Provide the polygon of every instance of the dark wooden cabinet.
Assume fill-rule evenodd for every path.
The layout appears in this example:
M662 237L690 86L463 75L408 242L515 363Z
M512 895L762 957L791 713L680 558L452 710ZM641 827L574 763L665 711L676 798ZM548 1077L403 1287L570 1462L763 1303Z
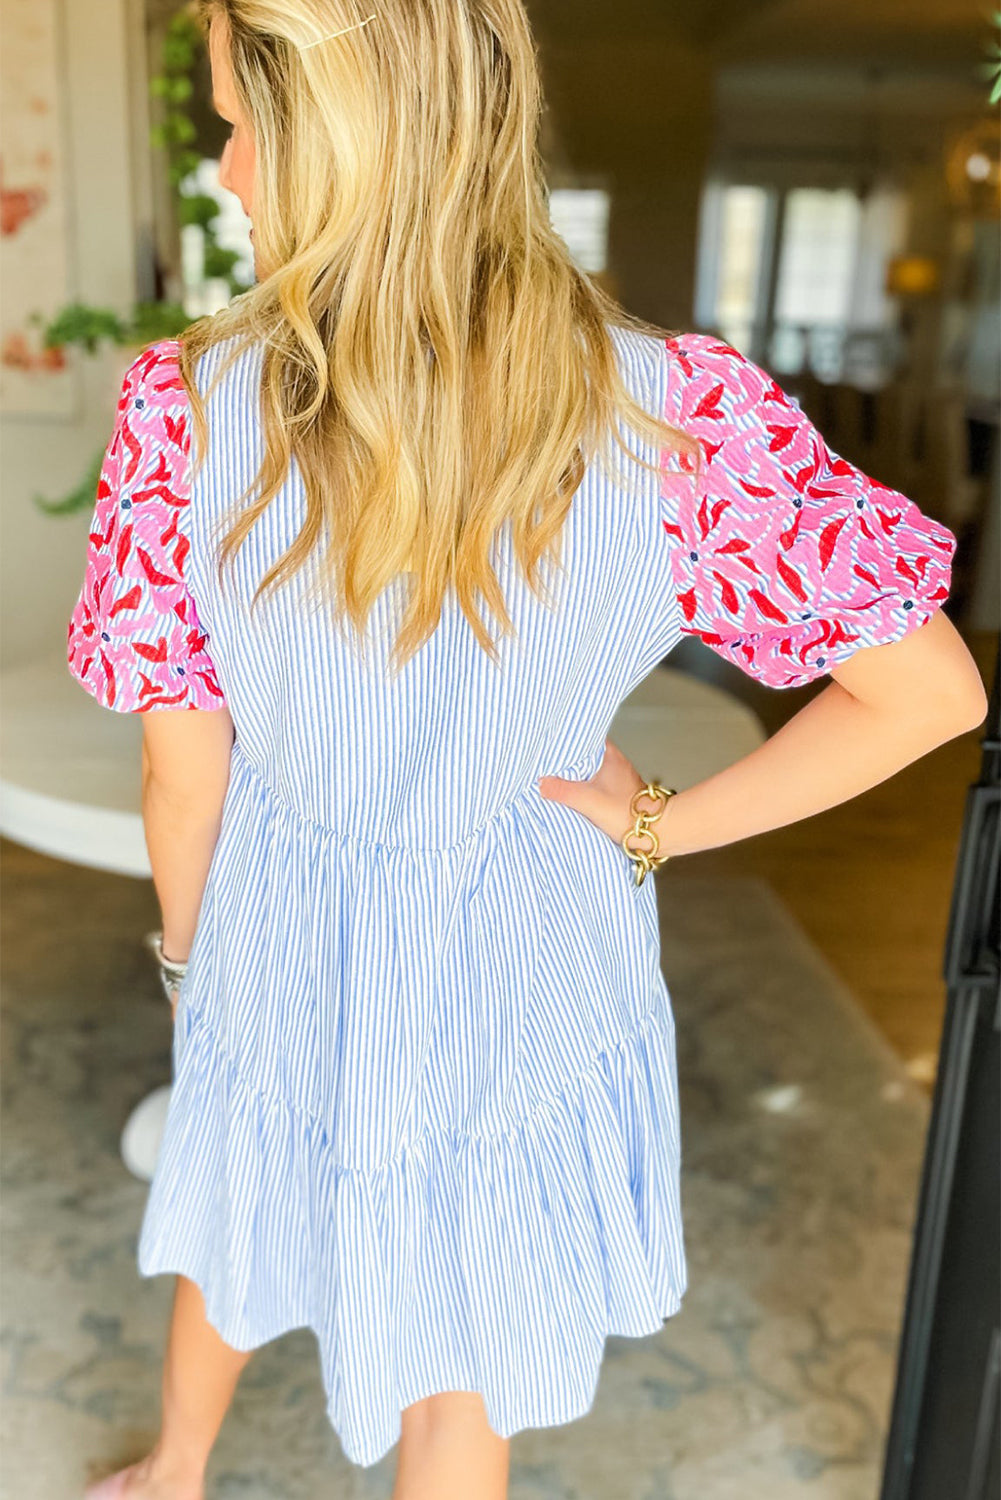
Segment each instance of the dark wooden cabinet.
M881 1500L1001 1500L999 1470L1001 1367L1001 985L999 978L999 923L1001 919L1001 695L998 659L984 733L981 776L969 790L945 951L947 1006L921 1187Z

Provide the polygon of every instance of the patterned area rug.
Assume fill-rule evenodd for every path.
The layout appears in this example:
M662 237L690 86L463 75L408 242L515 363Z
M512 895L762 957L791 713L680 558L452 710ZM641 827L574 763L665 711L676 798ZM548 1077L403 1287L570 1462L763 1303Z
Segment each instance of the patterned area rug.
M512 1440L511 1500L875 1500L878 1491L928 1102L768 885L758 880L690 877L680 863L658 876L665 968L678 1022L690 1287L681 1312L649 1340L611 1339L592 1411L564 1427L525 1431ZM138 1278L134 1248L147 1186L128 1175L118 1156L118 1135L133 1104L169 1076L170 1024L141 938L158 918L149 883L64 865L6 843L5 855L2 1188L4 1393L3 1500L79 1500L84 1480L141 1455L156 1432L161 1357L172 1282ZM209 1470L210 1500L389 1500L395 1455L365 1471L347 1463L324 1416L314 1336L299 1330L263 1348L246 1369Z

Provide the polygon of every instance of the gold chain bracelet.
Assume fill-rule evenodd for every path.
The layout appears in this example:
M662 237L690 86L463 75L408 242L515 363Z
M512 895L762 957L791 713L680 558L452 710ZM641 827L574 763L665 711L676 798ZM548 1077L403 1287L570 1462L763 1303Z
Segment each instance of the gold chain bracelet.
M636 791L631 799L630 808L636 821L622 838L620 845L636 866L636 885L641 885L648 872L661 866L671 856L659 853L659 843L652 826L663 813L669 798L676 794L676 789L664 787L661 783L651 779ZM638 799L645 795L661 803L653 812L644 812L638 805ZM647 842L647 847L636 847L636 839Z

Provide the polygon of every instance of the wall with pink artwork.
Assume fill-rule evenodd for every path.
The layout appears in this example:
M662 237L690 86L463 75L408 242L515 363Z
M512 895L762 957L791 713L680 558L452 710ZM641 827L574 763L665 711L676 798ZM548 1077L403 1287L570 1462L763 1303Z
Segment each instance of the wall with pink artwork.
M0 12L0 211L0 407L4 412L71 413L76 405L73 374L59 351L44 350L38 320L51 315L70 298L71 278L69 262L65 102L61 85L61 31L59 10L53 0L8 0Z
M45 356L36 317L44 319L75 300L124 312L135 302L138 204L149 157L143 120L146 95L143 0L4 0L0 10L0 348L0 643L4 665L60 649L66 603L73 598L89 520L82 513L62 519L46 515L33 503L36 495L57 499L78 485L96 450L107 441L114 410L114 378L121 351L115 348L90 359L74 348L64 356Z

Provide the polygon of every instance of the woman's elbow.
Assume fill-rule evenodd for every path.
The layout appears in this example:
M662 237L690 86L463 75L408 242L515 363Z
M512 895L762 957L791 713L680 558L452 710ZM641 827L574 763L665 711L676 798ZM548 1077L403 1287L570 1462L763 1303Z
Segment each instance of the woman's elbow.
M968 660L959 671L931 674L926 678L912 707L922 718L932 721L942 740L960 736L974 731L984 724L989 710L989 702L978 670L972 657L968 655Z
M964 722L959 732L970 732L979 728L985 723L989 710L990 704L982 683L978 681L979 690L969 696L969 701L964 703Z
M919 707L926 717L930 717L943 734L943 738L953 738L976 730L984 724L989 710L989 701L975 662L963 646L967 659L959 663L959 670L931 675L926 679L920 694Z

